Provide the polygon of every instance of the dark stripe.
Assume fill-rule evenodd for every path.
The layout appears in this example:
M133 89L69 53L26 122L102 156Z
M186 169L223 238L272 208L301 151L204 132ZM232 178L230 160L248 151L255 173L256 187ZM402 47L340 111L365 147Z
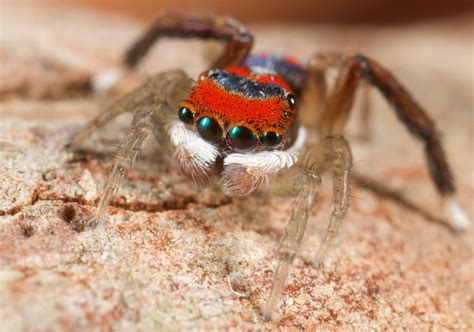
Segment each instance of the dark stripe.
M301 89L303 84L306 71L302 67L289 62L282 58L278 56L272 55L267 56L265 55L250 55L245 61L244 65L248 67L260 67L275 71L279 75L286 81L295 92L297 92Z
M285 90L275 84L267 83L259 83L252 80L234 75L234 74L223 71L214 71L210 77L214 82L228 92L242 95L247 98L256 99L265 99L279 96L282 97L285 95Z

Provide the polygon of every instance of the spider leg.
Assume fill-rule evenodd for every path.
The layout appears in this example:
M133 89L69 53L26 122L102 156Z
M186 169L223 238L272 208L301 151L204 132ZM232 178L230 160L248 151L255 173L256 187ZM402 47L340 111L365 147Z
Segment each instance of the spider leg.
M360 116L358 120L358 126L360 131L357 136L360 140L365 141L370 141L372 137L371 122L372 117L372 113L370 93L371 88L369 84L364 81L361 87L362 91L361 100L361 109Z
M299 120L301 124L308 128L317 128L321 116L324 110L327 96L327 86L326 73L328 69L340 67L343 62L343 56L338 53L317 53L312 56L308 64L306 78L304 82L304 87L302 91L301 101L301 105L299 109Z
M244 61L251 49L253 42L253 37L240 22L228 17L208 16L193 16L174 13L168 13L157 18L156 20L134 44L127 50L124 56L123 64L126 69L134 69L146 55L153 45L163 37L212 39L224 42L226 44L224 52L215 62L212 66L212 69L221 69L230 66L238 65ZM96 91L104 91L111 87L123 74L125 70L118 68L113 68L97 76L94 80L93 84Z
M309 214L312 208L315 204L320 190L321 179L317 172L308 167L302 167L296 175L292 184L292 188L297 194L293 203L289 219L286 225L285 232L281 240L278 250L278 264L275 271L270 293L265 305L264 312L264 319L268 321L271 317L278 304L292 263L298 250L306 228Z
M171 13L160 16L138 41L127 51L124 59L125 65L129 68L134 68L146 54L151 47L159 38L164 37L196 38L207 39L214 39L226 42L226 47L224 52L215 63L212 68L223 68L229 66L240 64L246 57L250 51L253 42L253 38L241 23L229 17L205 16L193 16Z
M349 206L349 177L352 164L352 155L349 143L343 136L337 135L325 139L321 144L318 153L314 154L315 158L314 162L317 169L319 165L332 169L333 175L333 208L326 232L317 254L317 265L322 266L335 244L342 227L342 221L345 216Z
M292 183L291 189L296 196L292 206L289 219L278 249L279 259L271 288L270 295L265 305L264 316L266 320L270 320L272 314L279 302L291 265L300 246L307 224L307 219L312 208L315 204L320 191L321 179L319 175L327 169L333 169L333 195L334 207L325 237L318 252L318 262L322 262L332 248L341 228L342 222L349 205L349 174L352 163L352 157L350 147L344 137L338 135L327 138L308 150L297 169L297 173Z
M347 122L353 103L356 90L360 82L364 80L379 90L385 98L393 107L398 117L415 137L424 142L427 161L432 179L439 193L446 201L446 207L452 219L452 224L455 229L462 230L468 226L470 221L454 199L455 187L454 180L443 149L439 133L433 121L394 76L386 69L372 59L362 55L348 56L341 67L341 72L334 89L327 97L323 113L320 118L319 127L320 138L341 133Z
M151 100L147 100L135 112L132 127L126 136L121 141L116 155L113 161L113 165L103 193L100 199L96 213L96 218L95 222L99 225L103 222L109 204L112 199L117 193L119 187L122 182L126 170L132 166L141 149L142 144L152 130L153 124L153 113L158 110L153 106L151 106Z
M113 161L113 165L104 190L99 202L94 222L96 225L102 223L106 214L107 208L113 198L116 194L124 176L125 172L128 168L132 167L141 149L143 142L152 130L156 122L160 123L164 126L174 113L171 110L185 94L190 86L191 81L183 71L171 71L157 75L144 86L137 89L118 101L107 110L105 115L99 115L97 119L91 122L92 125L87 127L86 130L94 130L99 126L105 124L104 119L113 117L122 112L130 111L134 113L131 128L127 134L121 141L116 155Z
M149 81L142 86L120 98L103 112L89 122L71 141L69 145L75 148L79 148L83 143L93 132L107 124L117 117L119 115L126 112L132 112L138 108L148 98L152 95L158 93L163 90L163 87L168 85L172 81L176 80L178 76L183 75L181 71L176 70L158 74L149 79Z

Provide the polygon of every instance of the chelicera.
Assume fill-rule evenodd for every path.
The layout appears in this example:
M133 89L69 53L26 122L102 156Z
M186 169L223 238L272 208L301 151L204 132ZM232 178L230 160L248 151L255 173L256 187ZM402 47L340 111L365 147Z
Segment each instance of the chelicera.
M224 42L226 46L223 53L212 66L194 81L181 70L169 71L156 75L141 87L123 97L86 126L71 142L77 147L94 131L123 112L133 112L132 128L121 142L97 210L97 224L104 220L110 201L116 193L127 167L131 167L148 135L153 132L160 142L168 142L184 175L197 184L204 185L213 176L220 176L224 192L231 196L244 196L264 187L284 169L294 169L294 175L288 182L289 191L295 196L284 235L278 249L278 263L264 311L265 318L270 319L277 306L292 263L299 248L310 213L317 200L321 183L320 174L331 170L333 178L333 208L328 227L317 254L317 263L321 264L331 251L349 205L349 181L352 163L352 156L349 143L342 134L351 111L355 93L361 82L375 87L386 99L410 133L423 142L432 179L450 214L453 228L461 230L467 227L469 220L454 199L455 189L453 177L445 157L440 137L433 121L392 74L376 61L363 55L315 54L306 66L288 57L269 55L250 55L253 38L239 22L230 18L169 14L160 17L126 53L122 68L112 70L98 76L95 81L96 90L108 89L126 69L133 69L147 53L151 46L162 37L214 39ZM329 89L326 80L327 69L337 69L338 77L333 87ZM313 104L302 106L301 99L311 100ZM308 122L304 118L314 119Z

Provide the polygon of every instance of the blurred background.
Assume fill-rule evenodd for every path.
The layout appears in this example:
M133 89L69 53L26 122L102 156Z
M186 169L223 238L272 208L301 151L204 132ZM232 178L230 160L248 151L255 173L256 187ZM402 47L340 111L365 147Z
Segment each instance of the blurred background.
M131 1L127 0L45 0L49 5L71 3L146 20L152 20L157 14L167 10L194 13L210 13L233 16L247 23L252 22L276 22L323 23L359 23L382 24L407 22L415 20L427 20L465 14L473 9L473 0L454 0L450 1L440 0L401 0L397 1L389 0L270 0L144 0Z
M440 0L399 1L381 0L203 0L17 0L0 0L0 99L21 96L42 99L83 95L88 89L88 77L118 63L124 51L158 15L167 11L231 16L247 24L256 38L254 51L259 52L290 53L304 62L312 53L321 51L360 52L382 59L394 68L404 58L415 66L426 60L418 55L436 56L431 52L435 47L438 52L452 50L445 42L454 42L467 46L466 41L470 41L472 54L473 0L444 1ZM180 66L192 75L197 75L220 50L213 41L166 41L160 42L139 69L145 76L172 66ZM440 36L441 46L432 36ZM440 60L433 58L428 66ZM446 59L447 55L439 54L439 58ZM411 52L419 53L415 57Z

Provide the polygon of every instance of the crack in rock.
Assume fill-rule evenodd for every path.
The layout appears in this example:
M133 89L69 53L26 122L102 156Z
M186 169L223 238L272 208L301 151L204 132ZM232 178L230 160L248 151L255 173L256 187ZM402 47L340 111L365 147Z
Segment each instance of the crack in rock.
M188 196L177 196L172 200L165 201L161 200L153 202L147 202L138 200L126 201L124 197L118 197L113 200L109 206L110 207L118 208L132 212L145 212L152 213L179 210L186 210L190 204L196 204L210 208L218 208L230 204L232 201L231 197L225 196L219 201L205 202L200 202L192 195ZM92 208L96 207L94 203L89 201L82 197L59 196L51 195L43 195L47 191L41 191L42 187L39 187L34 190L30 204L19 205L6 210L0 210L0 216L13 216L19 213L25 208L32 206L41 201L60 201L64 203L76 203L83 206Z

